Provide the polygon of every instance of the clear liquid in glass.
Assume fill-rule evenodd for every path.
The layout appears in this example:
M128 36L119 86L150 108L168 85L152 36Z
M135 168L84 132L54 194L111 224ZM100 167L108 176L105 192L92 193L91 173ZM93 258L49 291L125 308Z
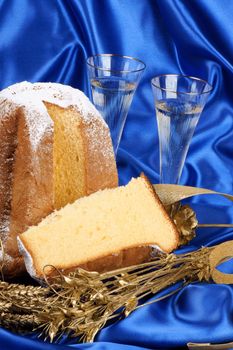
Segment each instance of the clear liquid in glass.
M109 77L92 79L91 82L93 101L96 107L101 114L108 125L110 129L114 150L116 155L119 144L123 130L127 115L135 90L136 84L123 79L118 77L114 77Z
M200 115L202 111L202 106L192 102L182 101L175 99L164 99L156 102L156 111L159 134L160 134L160 165L161 183L178 183L191 140Z

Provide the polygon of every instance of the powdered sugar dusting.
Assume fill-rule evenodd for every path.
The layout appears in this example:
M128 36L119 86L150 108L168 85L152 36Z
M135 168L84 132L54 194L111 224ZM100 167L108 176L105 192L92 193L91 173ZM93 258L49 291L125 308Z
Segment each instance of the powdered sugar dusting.
M4 252L4 254L1 250L0 252L0 260L1 264L3 261L5 266L6 264L6 266L11 263L12 263L14 259L8 254Z
M108 128L100 128L98 124L95 120L94 117L90 123L88 123L89 127L86 129L88 138L90 140L89 145L91 152L101 152L103 157L107 160L106 164L100 164L100 166L99 170L100 170L103 165L105 169L106 165L111 165L114 156L112 147L110 147L111 138L107 136L109 136L109 132Z
M102 120L101 116L87 97L82 91L73 88L69 86L56 83L34 83L33 86L33 91L36 91L36 94L38 94L41 100L49 102L60 106L61 107L66 108L72 106L76 108L83 118L88 119L92 118L93 114L97 117Z
M37 107L32 105L28 105L30 106L24 107L22 108L26 110L25 113L25 117L29 130L29 135L31 143L32 149L36 150L44 136L53 133L53 122L49 116L46 109L43 112L37 109Z
M0 94L0 96L5 97L8 101L8 105L11 100L12 106L24 109L24 114L27 126L29 130L29 135L31 143L32 150L36 150L42 139L47 133L52 133L53 129L53 122L48 114L46 109L44 105L41 100L37 97L35 93L32 89L33 88L33 84L25 82L17 84L3 90Z
M52 132L53 128L53 123L47 112L46 108L43 101L57 105L64 108L71 106L75 108L86 122L95 120L92 119L98 119L107 129L107 125L99 113L87 97L80 90L64 85L57 83L37 83L21 82L3 90L0 94L3 97L11 101L16 105L21 107L27 111L25 114L28 124L30 137L33 148L35 151L45 133ZM98 142L97 138L95 142Z

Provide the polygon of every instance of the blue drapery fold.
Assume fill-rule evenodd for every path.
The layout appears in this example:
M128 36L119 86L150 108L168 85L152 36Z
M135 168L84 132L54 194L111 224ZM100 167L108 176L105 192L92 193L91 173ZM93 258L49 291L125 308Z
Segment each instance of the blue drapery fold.
M154 183L158 182L158 137L150 81L154 75L168 73L182 73L200 77L209 81L214 87L195 132L185 165L181 180L182 184L209 188L218 191L232 193L233 181L233 96L233 81L232 77L233 47L232 24L233 2L226 0L202 0L196 1L182 0L103 0L0 0L0 89L19 81L49 81L69 84L82 90L90 96L85 63L87 57L96 53L115 53L129 55L139 58L146 63L147 68L135 95L126 124L117 159L121 184L127 183L132 176L137 176L143 171ZM141 309L135 312L128 318L103 329L94 344L76 345L73 340L63 339L61 343L53 345L36 340L35 335L22 337L0 328L0 350L70 349L71 348L100 350L181 349L185 349L187 341L200 342L225 342L233 340L233 290L231 286L208 284L195 284L187 287L168 299ZM229 203L218 199L214 206L207 197L200 201L194 200L199 220L203 222L232 222L232 210ZM198 248L203 245L212 245L233 238L231 230L213 230L201 229L192 243L192 248ZM224 267L230 271L232 263Z

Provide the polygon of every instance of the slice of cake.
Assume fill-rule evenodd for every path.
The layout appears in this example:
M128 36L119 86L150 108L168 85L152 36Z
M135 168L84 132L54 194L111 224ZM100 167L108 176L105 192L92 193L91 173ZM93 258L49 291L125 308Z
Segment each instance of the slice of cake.
M112 189L99 191L89 196L80 199L45 218L38 226L32 227L18 237L18 241L21 252L24 256L27 270L34 277L39 278L43 277L43 268L46 264L64 270L70 270L79 266L92 270L109 270L124 265L132 265L149 259L150 246L157 245L163 252L170 252L178 246L179 236L175 226L166 212L148 180L143 176L132 180L128 185ZM46 273L53 271L46 268Z
M4 261L4 276L11 276L16 275L25 268L23 258L19 255L16 237L30 226L38 223L55 209L59 209L81 197L101 189L114 187L118 185L117 171L109 129L102 117L84 94L80 91L69 86L55 83L35 83L23 82L11 86L0 92L0 186L1 191L0 202L0 238L3 244L5 254L10 258Z

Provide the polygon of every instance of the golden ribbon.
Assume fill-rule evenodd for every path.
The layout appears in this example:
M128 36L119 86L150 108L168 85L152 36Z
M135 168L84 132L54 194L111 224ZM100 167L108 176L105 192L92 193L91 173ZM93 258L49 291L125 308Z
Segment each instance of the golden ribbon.
M166 184L157 184L153 185L157 194L164 205L167 206L188 198L199 195L219 195L233 202L233 195L231 195L224 193L218 192L211 190L202 188L187 186L176 185ZM233 224L219 224L213 223L215 224L198 224L198 227L229 227L227 228L233 227Z
M229 349L229 350L233 348L233 342L227 343L218 344L202 343L193 343L189 342L191 343L187 343L188 349L193 350L218 350Z
M224 193L214 191L207 189L195 187L187 186L176 185L164 184L156 184L152 186L154 186L155 190L163 204L166 205L170 205L178 201L180 201L187 198L198 195L211 194L218 195L222 196L231 201L233 201L233 195L231 195Z
M233 241L231 240L218 245L213 250L210 254L209 259L210 273L212 278L215 283L219 284L223 283L224 284L233 284L233 274L227 274L222 272L215 268L217 267L217 266L227 260L228 260L233 257Z

